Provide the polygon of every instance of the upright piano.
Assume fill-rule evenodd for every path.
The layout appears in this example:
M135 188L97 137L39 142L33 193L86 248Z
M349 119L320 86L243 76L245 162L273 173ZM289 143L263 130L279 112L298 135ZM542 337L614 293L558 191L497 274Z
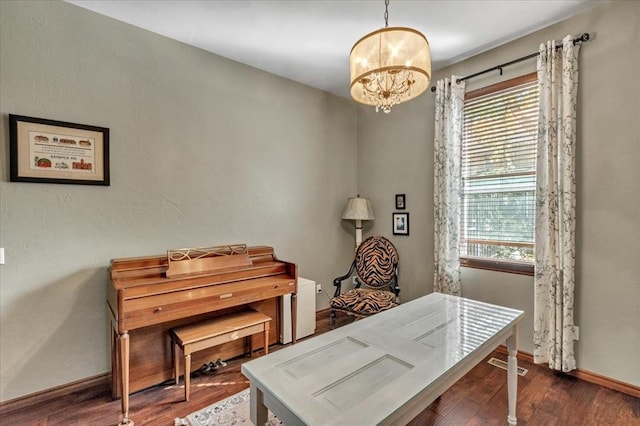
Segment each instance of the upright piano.
M193 248L169 250L166 255L117 259L111 261L110 276L107 298L112 334L111 343L111 386L113 397L122 399L122 417L120 425L134 425L129 416L129 393L172 379L172 348L169 330L177 326L231 313L248 306L271 317L271 328L279 331L282 326L279 298L291 293L292 340L295 344L297 276L297 264L278 260L272 247L238 244L203 248ZM244 343L242 339L196 353L192 359L192 371L197 370L201 364L216 358L228 359L245 353ZM253 346L259 349L262 345L276 343L281 335L277 332L270 335L270 342L263 342L263 336L254 336Z

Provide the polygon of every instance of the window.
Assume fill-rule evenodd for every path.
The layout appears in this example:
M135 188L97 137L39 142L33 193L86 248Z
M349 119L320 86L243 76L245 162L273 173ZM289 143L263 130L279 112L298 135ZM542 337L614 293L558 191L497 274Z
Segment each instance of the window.
M538 89L536 73L465 94L465 103L462 151L462 169L461 264L466 266L526 274L533 274L536 166L536 149L538 106Z

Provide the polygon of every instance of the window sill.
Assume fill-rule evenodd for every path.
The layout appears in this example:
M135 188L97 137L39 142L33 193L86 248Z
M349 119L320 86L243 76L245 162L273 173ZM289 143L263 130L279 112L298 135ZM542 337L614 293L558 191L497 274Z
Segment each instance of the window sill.
M503 259L498 260L485 258L467 257L461 258L460 259L460 265L464 267L487 270L517 274L530 276L534 275L534 263L511 261Z

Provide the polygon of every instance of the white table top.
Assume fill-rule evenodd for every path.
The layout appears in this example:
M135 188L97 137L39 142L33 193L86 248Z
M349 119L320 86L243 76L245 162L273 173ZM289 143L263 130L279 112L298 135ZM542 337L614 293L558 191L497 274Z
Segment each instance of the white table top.
M295 419L292 423L315 425L336 424L345 425L385 423L400 415L412 400L434 399L474 365L512 334L514 327L525 314L521 311L439 293L432 293L389 310L320 335L242 365L242 372L265 393L265 403L277 415ZM283 408L278 414L277 405ZM458 375L453 375L458 370L463 371Z

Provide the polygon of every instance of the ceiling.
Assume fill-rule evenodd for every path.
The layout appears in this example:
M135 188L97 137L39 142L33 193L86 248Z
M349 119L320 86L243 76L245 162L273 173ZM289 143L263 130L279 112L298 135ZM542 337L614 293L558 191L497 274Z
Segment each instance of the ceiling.
M349 97L349 53L354 43L364 35L384 26L384 0L356 0L218 1L124 0L66 0L73 4L283 77L344 97ZM429 40L434 71L505 43L606 2L605 0L391 0L389 6L389 26L407 26L421 31Z

